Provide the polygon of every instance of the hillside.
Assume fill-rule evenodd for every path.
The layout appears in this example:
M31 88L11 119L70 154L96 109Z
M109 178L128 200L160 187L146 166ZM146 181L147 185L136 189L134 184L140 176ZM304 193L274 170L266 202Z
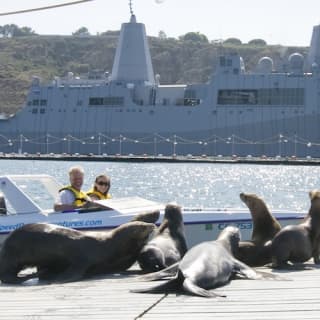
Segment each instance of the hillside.
M72 71L75 75L84 74L91 70L97 69L111 72L117 41L117 34L79 37L73 36L30 36L10 38L0 38L0 112L14 113L22 106L33 75L41 76L42 81L50 80L55 76L64 77L68 71ZM282 59L294 52L306 53L308 48L302 48L275 46L258 46L246 44L219 44L170 38L164 39L152 37L149 41L154 70L155 74L160 74L162 84L183 83L193 83L206 82L214 69L219 55L229 51L236 51L243 57L247 70L252 70L260 58L264 56L269 56L273 58L276 68L283 64Z

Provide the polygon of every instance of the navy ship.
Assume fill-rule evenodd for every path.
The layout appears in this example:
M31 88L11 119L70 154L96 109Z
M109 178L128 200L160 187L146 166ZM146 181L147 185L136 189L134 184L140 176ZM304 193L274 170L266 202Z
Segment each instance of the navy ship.
M82 79L70 73L66 79L56 77L51 83L43 84L38 77L34 77L25 103L22 109L14 115L0 118L0 151L4 152L53 154L138 155L144 154L158 156L186 155L229 156L265 156L278 157L290 156L299 157L319 157L320 136L320 26L314 27L309 51L307 57L295 52L289 56L285 70L275 71L271 57L263 57L258 61L255 72L247 72L242 58L235 52L220 57L216 68L208 82L203 84L161 85L160 76L154 73L144 24L138 22L130 7L130 22L122 24L113 66L111 73Z

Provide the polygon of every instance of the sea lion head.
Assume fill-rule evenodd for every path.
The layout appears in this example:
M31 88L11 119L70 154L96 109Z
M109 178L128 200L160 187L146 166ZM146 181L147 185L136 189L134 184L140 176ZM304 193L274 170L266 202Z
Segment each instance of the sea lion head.
M159 219L160 213L160 211L158 210L154 211L146 212L143 212L135 216L131 221L141 221L149 223L157 223L155 222Z
M320 201L320 190L312 190L309 192L309 196L312 203L313 202Z
M182 211L181 213L181 208L179 205L175 204L167 204L165 208L164 220L165 219L167 219L170 225L179 226L183 222Z
M139 255L138 262L142 270L149 272L155 272L163 269L167 267L166 263L165 262L165 257L163 251L159 248L155 246L149 245L147 244L141 251Z
M234 226L227 226L226 228L222 230L222 231L219 235L217 240L222 241L225 246L229 252L230 251L233 255L238 250L241 237L239 228L238 228Z
M139 240L146 241L154 230L155 230L156 226L152 223L148 223L140 221L134 221L132 222L124 223L113 231L115 237L123 239L124 241Z
M309 215L313 217L318 216L316 217L320 218L320 190L313 190L309 192L309 196L310 198L311 204L309 212Z
M240 193L240 198L247 206L252 214L253 214L260 211L263 207L264 210L266 207L264 200L255 194L244 193Z
M140 221L142 222L135 222L133 226L132 224L129 229L130 229L132 233L132 237L136 238L137 237L141 238L140 237L144 238L149 237L150 234L154 231L156 227L155 224L151 223L144 222Z
M252 235L251 240L259 245L263 245L267 241L272 239L275 235L281 228L281 226L274 216L271 213L268 208L263 199L255 194L240 193L240 198L248 207L252 217L253 225Z

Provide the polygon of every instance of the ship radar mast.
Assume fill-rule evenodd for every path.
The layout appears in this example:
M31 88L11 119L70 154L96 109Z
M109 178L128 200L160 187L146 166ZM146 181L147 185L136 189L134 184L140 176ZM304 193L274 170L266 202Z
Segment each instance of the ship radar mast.
M129 7L131 16L130 21L131 22L136 22L136 18L133 11L132 0L129 0Z
M130 12L131 15L134 15L132 5L132 0L129 0L129 4Z

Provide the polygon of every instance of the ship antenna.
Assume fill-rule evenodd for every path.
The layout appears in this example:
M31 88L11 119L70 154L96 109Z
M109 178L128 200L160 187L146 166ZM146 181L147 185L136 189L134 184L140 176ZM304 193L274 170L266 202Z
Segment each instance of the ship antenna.
M132 5L132 0L129 0L129 4L130 12L131 15L134 15Z

